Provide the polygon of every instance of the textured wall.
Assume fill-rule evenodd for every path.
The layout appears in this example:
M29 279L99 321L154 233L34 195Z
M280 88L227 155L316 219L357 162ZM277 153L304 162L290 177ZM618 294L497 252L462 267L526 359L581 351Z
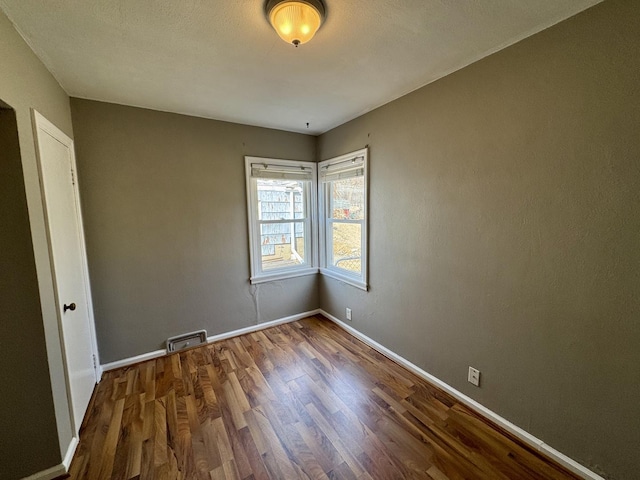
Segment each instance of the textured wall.
M2 428L0 432L0 456L2 460L0 478L13 479L47 468L58 463L60 459L57 444L56 427L51 394L35 264L15 117L13 110L0 109L0 217L2 224L0 236L0 367L3 371L2 406ZM34 436L43 436L42 458L33 455L30 451Z
M0 448L0 478L13 480L59 464L61 460L60 444L67 446L71 439L68 409L44 221L37 170L30 109L35 108L70 136L72 132L68 97L14 29L4 14L0 11L0 99L15 109L16 119L5 111L0 118L3 144L0 148L0 217L2 224L0 235L0 290L0 368L2 372ZM56 431L56 414L61 428ZM16 122L19 147L16 143ZM53 395L58 401L54 408Z
M98 340L102 363L110 362L162 348L167 337L203 328L211 335L318 308L317 279L313 276L252 286L248 283L249 273L248 233L245 188L244 155L305 160L314 160L316 137L72 98L77 157Z
M640 468L640 266L640 83L640 1L610 0L535 36L329 132L319 138L320 160L370 145L370 292L364 292L323 276L320 282L320 307L342 319L347 306L353 309L353 326L563 452L614 478L636 479ZM469 364L482 370L482 385L479 389L465 382Z

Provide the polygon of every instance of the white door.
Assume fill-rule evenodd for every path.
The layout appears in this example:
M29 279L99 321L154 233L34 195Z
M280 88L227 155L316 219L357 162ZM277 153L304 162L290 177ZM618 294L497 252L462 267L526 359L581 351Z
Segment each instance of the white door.
M84 239L75 171L73 141L38 113L34 112L41 182L47 223L50 252L53 260L52 265L62 343L62 349L66 364L67 386L72 413L74 435L78 433L96 382L93 319L89 290Z

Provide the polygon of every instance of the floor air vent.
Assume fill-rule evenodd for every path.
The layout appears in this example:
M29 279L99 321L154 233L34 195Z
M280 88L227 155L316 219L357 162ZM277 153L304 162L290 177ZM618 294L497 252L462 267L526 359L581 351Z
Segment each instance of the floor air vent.
M207 334L206 330L201 330L192 332L168 338L166 344L167 353L173 352L199 345L207 342Z

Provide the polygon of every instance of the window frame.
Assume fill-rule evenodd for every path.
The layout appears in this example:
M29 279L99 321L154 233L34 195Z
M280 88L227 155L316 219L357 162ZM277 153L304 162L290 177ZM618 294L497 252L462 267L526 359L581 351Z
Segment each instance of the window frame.
M317 232L317 170L315 162L279 159L261 157L245 156L245 171L249 237L250 269L250 284L256 284L318 273ZM277 172L278 167L285 169L303 168L308 169L311 175L311 179L303 179L304 184L303 191L305 210L304 226L305 232L305 251L306 263L267 270L263 270L262 263L261 224L298 223L299 219L290 219L275 221L265 221L260 218L258 207L259 203L257 183L258 177L253 176L252 169L255 164L273 166ZM279 179L275 175L273 179Z
M368 290L368 191L368 148L359 150L335 157L318 163L318 181L319 231L320 273L327 276L341 281L366 291ZM332 246L333 239L331 225L334 221L333 217L330 217L331 211L329 204L331 197L328 190L330 182L322 180L322 170L327 167L334 167L333 172L338 173L354 169L347 163L362 157L364 183L363 202L364 215L362 220L357 222L351 221L344 223L356 223L361 225L361 271L360 275L351 274L348 270L328 264L328 260L333 255L329 250ZM344 168L340 168L339 164L345 164Z

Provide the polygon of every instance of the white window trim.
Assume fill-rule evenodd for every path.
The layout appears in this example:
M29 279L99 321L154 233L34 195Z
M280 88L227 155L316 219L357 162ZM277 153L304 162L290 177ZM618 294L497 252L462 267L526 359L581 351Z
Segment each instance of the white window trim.
M348 274L346 270L335 267L327 264L327 225L328 221L327 202L325 187L321 179L318 183L319 228L320 273L366 291L368 290L368 147L360 150L336 157L318 163L318 172L328 166L332 166L347 162L359 157L363 157L364 179L365 188L364 195L364 220L362 224L361 263L362 272L360 276L352 275Z
M250 280L251 284L255 284L307 275L318 274L318 266L317 199L317 171L315 162L287 160L259 157L245 156L245 165L246 187L250 251L250 267L251 271ZM308 227L307 237L309 245L305 246L310 252L307 265L293 266L271 270L267 272L262 272L261 261L261 245L258 240L260 233L257 205L257 189L253 188L252 171L252 164L263 164L283 166L291 168L298 167L309 168L312 176L306 202L308 217L305 223Z
M360 281L357 279L341 273L337 271L326 268L321 267L319 270L320 274L337 280L355 287L364 291L368 291L368 285L366 282Z

